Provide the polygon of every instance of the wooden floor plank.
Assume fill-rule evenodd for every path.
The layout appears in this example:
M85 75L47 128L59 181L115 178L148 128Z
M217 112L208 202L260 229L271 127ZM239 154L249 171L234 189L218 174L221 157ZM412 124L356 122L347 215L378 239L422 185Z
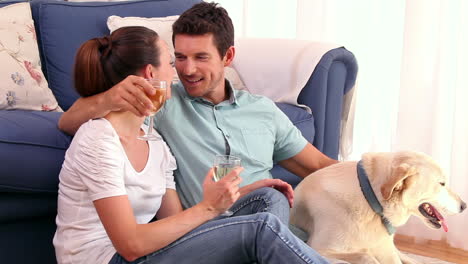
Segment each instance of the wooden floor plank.
M397 234L394 239L396 247L403 251L410 253L428 257L435 258L446 261L461 264L468 264L468 252L461 249L454 248L449 246L446 242L442 241L429 240L417 241L412 237Z

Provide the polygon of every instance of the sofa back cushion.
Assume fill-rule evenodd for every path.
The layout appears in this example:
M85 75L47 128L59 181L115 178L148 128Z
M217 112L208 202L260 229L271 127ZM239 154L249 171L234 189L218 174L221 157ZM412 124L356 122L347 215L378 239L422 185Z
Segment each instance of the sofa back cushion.
M43 0L33 0L31 4L41 56L43 71L49 81L49 85L63 110L67 110L79 96L74 89L72 76L75 54L80 45L89 39L110 34L106 23L108 17L112 15L122 16L159 17L178 15L200 0L153 0L110 2L70 2Z

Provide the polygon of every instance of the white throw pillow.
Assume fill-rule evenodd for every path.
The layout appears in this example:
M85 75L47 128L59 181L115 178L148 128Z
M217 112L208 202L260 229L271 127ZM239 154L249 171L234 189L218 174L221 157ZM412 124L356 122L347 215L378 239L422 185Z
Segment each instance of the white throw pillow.
M168 44L171 54L175 53L172 41L172 24L177 20L178 16L157 17L153 18L131 17L110 16L107 21L107 25L111 33L117 29L122 27L133 26L141 26L146 27L153 30Z
M107 21L107 25L111 33L117 29L121 27L132 26L141 26L146 27L153 30L157 32L160 37L168 44L169 48L171 54L174 54L174 48L172 40L172 24L177 20L178 16L156 17L152 18L134 17L130 17L110 16ZM246 88L235 69L231 67L225 67L225 76L232 84L234 89L242 90L246 90ZM175 74L174 79L176 82L178 79L177 74Z
M47 111L62 111L59 106L41 70L39 54L34 25L32 17L29 2L13 4L0 8L0 84L0 109L5 109L10 110L17 109Z

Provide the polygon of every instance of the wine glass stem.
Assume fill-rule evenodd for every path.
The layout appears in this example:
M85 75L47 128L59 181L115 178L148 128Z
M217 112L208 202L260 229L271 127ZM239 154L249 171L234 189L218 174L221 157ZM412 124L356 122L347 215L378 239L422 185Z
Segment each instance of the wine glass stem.
M150 115L152 116L148 116L149 120L148 127L147 135L149 136L152 135L153 131L153 122L154 116Z

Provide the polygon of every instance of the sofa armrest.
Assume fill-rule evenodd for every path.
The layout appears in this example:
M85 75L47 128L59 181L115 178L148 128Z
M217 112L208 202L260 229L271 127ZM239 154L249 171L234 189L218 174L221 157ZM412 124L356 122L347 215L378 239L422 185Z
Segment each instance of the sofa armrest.
M344 96L354 85L358 69L356 59L352 53L336 44L303 40L283 39L267 39L241 38L236 40L236 56L233 65L248 90L253 93L266 96L276 102L304 105L311 109L315 120L315 128L316 134L312 144L331 158L338 158L339 145Z
M315 121L315 136L313 144L321 151L330 157L336 159L338 158L341 127L341 119L343 112L343 103L346 95L354 86L356 80L358 68L357 62L352 52L342 47L331 50L324 54L311 76L309 80L299 95L298 99L298 103L309 106L312 110Z
M253 93L266 96L276 102L284 112L305 136L309 130L314 131L314 136L305 137L319 150L332 158L337 159L339 151L342 116L348 116L343 107L347 95L355 83L358 69L356 60L353 54L344 48L334 44L301 40L281 39L257 39L245 38L236 40L236 56L233 65L245 85L246 89ZM271 171L273 177L283 179L294 186L301 181L299 177L285 170L280 165L275 165ZM305 106L311 110L313 122L302 123L295 119L295 114L301 111L307 112L293 105Z

